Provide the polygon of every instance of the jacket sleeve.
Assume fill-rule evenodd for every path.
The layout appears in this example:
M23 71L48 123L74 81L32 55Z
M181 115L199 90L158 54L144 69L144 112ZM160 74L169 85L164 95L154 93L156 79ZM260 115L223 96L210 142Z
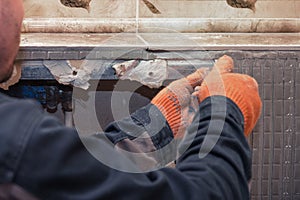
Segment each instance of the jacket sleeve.
M80 138L75 130L64 127L55 119L37 111L34 115L38 120L32 130L31 136L26 144L18 165L16 174L13 181L41 199L132 199L211 199L249 199L247 181L250 177L251 159L250 151L246 140L243 134L243 118L241 112L232 101L223 97L213 97L205 100L200 106L200 110L189 130L189 134L195 137L187 137L181 144L182 152L175 169L165 168L149 172L133 173L135 166L130 159L125 158L114 150L114 144L103 134ZM222 132L218 137L217 142L204 158L199 159L199 152L204 142L210 123L223 124ZM167 126L167 130L157 133L162 133L157 139L156 145L168 146L169 141L165 142L164 137L168 138L169 131ZM120 131L114 125L105 131L109 132ZM226 109L224 113L223 106L220 102L225 102ZM127 124L125 119L123 126Z
M174 151L177 145L173 142L173 133L166 120L160 111L155 105L149 104L149 105L139 109L130 116L119 121L116 121L110 124L105 130L105 135L114 146L116 150L124 155L137 165L142 170L152 170L163 166L176 159L176 151ZM168 154L161 153L162 148L168 150Z

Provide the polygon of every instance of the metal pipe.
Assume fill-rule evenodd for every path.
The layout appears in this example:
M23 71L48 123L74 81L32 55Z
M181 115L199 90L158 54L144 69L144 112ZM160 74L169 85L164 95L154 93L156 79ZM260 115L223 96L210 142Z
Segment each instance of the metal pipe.
M73 127L73 113L71 112L64 112L64 122L66 127Z
M64 113L64 118L65 126L69 127L73 127L73 119L72 110L73 112L72 103L72 87L65 86L61 86L61 90L59 91L61 103L62 105L62 109Z

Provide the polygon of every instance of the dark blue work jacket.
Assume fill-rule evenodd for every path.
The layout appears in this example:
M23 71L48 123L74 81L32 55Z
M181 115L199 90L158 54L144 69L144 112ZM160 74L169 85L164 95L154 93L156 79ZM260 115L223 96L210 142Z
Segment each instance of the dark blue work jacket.
M174 140L170 129L163 116L155 106L149 105L140 109L129 118L110 124L103 135L102 133L80 138L76 130L64 127L58 120L44 113L39 104L29 100L18 100L0 94L0 184L14 183L40 199L67 200L119 199L138 200L147 200L162 199L173 200L178 199L183 200L218 199L239 200L249 199L248 181L251 177L251 153L246 139L243 134L243 116L238 107L229 99L219 96L208 98L200 104L200 111L196 115L186 137L179 146L187 147L182 152L179 147L180 156L176 162L176 168L161 168L152 171L140 173L126 172L115 169L100 161L85 148L85 144L89 144L96 149L100 147L112 153L108 156L118 164L134 164L134 162L115 151L115 145L123 141L134 141L139 133L129 134L120 129L120 123L126 126L130 129L143 131L149 135L154 149L161 149L169 144ZM204 147L201 154L199 149L203 146L205 138L208 142L216 140L211 149ZM222 133L214 135L214 127L222 124ZM149 126L151 118L154 114L158 126L154 127ZM168 163L169 159L167 155L160 156L161 161ZM156 134L151 129L162 127ZM209 137L207 134L209 128L212 133ZM188 137L195 133L193 138ZM164 124L160 127L159 122Z

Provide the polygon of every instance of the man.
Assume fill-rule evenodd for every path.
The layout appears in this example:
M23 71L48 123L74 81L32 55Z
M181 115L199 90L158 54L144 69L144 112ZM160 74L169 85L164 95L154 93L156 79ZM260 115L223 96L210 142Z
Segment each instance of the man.
M230 57L225 56L220 58L209 74L204 78L204 71L198 71L186 78L174 82L160 92L152 101L150 105L140 109L129 118L111 124L105 132L92 136L80 138L76 130L64 127L60 122L44 113L39 107L37 103L27 100L17 100L0 94L0 184L13 192L25 191L40 199L174 199L249 199L248 181L251 177L251 154L245 136L249 135L259 116L261 108L261 104L256 81L249 76L232 73L233 62ZM180 156L177 160L176 168L163 168L156 170L142 173L124 172L109 167L92 156L83 144L88 144L96 149L100 147L106 150L116 166L131 166L138 169L133 160L123 157L119 152L114 150L116 146L125 149L136 148L137 151L150 152L164 148L176 137L181 137L185 129L185 111L189 104L192 92L199 100L199 109L180 146ZM1 82L7 81L12 72L13 62L18 50L21 23L23 16L22 0L0 0L0 76ZM146 150L137 141L137 136L147 133L151 142L145 142ZM149 126L154 118L157 126ZM21 195L17 198L34 198L25 195ZM128 130L138 130L133 136ZM163 128L153 132L158 126ZM198 85L196 92L192 89ZM129 127L123 130L122 126ZM109 138L110 143L104 138Z

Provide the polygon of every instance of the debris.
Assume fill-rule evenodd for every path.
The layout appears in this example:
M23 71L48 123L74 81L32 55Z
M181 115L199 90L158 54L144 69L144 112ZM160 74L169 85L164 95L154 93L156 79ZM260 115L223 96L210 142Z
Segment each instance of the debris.
M126 72L132 69L138 65L139 63L139 61L135 60L131 60L129 61L128 61L114 65L113 68L115 69L116 73L116 74L118 77L122 77Z
M157 88L161 87L163 83L167 78L167 63L165 60L155 59L157 60L145 61L140 61L133 60L122 63L117 64L113 66L113 69L115 69L117 76L122 80L126 80L126 79L134 81L137 81L144 85L149 87L150 88Z
M15 63L12 75L11 76L6 82L2 83L0 83L0 88L5 89L3 90L8 90L10 86L11 86L19 82L19 80L21 77L21 64L22 63L19 62Z
M99 67L100 64L96 61L79 60L63 61L56 60L52 61L47 60L42 63L50 70L50 71L58 82L65 85L72 85L75 87L81 88L86 90L89 88L90 84L88 83L91 78L93 73L97 70L99 71L101 67Z

